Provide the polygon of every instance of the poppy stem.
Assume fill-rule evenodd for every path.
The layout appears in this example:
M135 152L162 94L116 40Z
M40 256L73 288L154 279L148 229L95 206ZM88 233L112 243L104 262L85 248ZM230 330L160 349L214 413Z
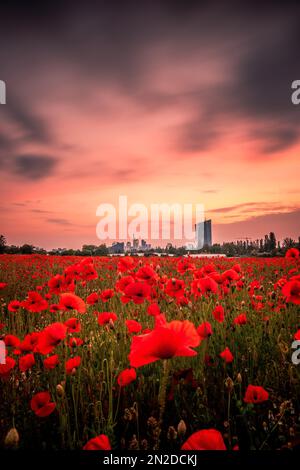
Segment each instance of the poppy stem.
M164 360L163 361L163 370L158 400L159 402L159 435L160 437L162 427L164 411L165 411L166 399L167 384L168 380L169 364L167 359L166 359ZM159 449L160 439L160 438L158 438L158 439L157 445Z

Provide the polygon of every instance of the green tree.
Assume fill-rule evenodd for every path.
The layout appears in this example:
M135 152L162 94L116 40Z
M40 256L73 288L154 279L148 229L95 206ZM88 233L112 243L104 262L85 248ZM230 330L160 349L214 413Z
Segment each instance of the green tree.
M0 235L0 254L3 254L5 252L6 244L7 244L6 239L4 235Z
M20 250L23 255L24 254L32 254L34 251L34 247L33 245L25 244L20 247Z

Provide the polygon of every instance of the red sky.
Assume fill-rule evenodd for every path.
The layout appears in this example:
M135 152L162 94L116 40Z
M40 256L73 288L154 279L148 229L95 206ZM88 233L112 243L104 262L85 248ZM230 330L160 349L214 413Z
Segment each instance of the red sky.
M30 243L47 248L58 247L79 247L84 243L101 244L96 235L96 209L100 203L117 204L119 195L127 195L129 203L181 203L204 204L207 217L213 218L213 242L227 241L246 236L260 238L272 229L279 239L289 236L296 238L300 235L299 132L300 109L290 103L290 83L300 76L299 65L289 51L299 33L290 11L262 12L258 20L254 12L228 14L225 21L212 9L188 11L181 17L180 11L165 9L135 10L134 15L127 11L112 18L110 9L91 13L77 10L62 11L59 17L45 19L56 33L52 34L38 17L34 25L25 23L21 26L7 10L12 26L1 31L1 73L7 87L7 105L0 106L0 135L1 217L0 232L5 234L10 244Z

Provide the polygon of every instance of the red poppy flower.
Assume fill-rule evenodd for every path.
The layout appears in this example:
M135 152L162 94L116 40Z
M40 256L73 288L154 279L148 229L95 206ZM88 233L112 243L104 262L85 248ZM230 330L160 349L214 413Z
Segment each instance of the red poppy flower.
M80 321L76 318L70 318L64 322L64 324L67 328L68 332L72 333L79 332L80 332L81 328Z
M112 322L114 323L118 318L117 315L113 312L103 312L98 314L98 324L100 325L102 325Z
M0 290L2 290L6 288L8 284L4 282L0 282Z
M165 289L166 294L172 297L176 297L185 295L184 294L185 284L183 280L172 278L173 279L169 279L166 284Z
M39 332L33 332L33 333L26 335L23 341L20 343L19 348L22 351L34 351L36 346L37 345L40 334Z
M220 323L222 323L224 320L224 309L221 305L217 305L219 306L216 306L212 313L215 319Z
M93 305L97 303L99 299L99 297L97 293L95 292L93 293L91 293L86 299L86 303L89 305Z
M300 340L300 329L295 333L294 338L294 339L299 340Z
M118 376L117 381L119 385L119 386L123 387L129 384L135 380L137 376L134 368L130 368L123 370Z
M51 313L55 313L59 311L60 309L59 305L57 304L52 304L49 306L49 310Z
M88 441L83 448L83 450L88 450L93 451L93 450L97 451L102 450L111 450L111 445L109 439L106 435L102 434Z
M177 269L178 273L183 274L185 274L185 272L194 270L196 266L187 259L185 258L180 260L179 261L177 264Z
M231 363L234 359L234 357L231 352L229 348L227 347L226 347L223 352L220 353L220 357L225 360L226 363Z
M31 400L31 408L38 417L46 417L50 415L54 410L56 408L56 404L53 402L51 402L51 397L49 392L42 392L35 394Z
M151 288L149 284L144 282L134 282L134 283L127 284L129 285L124 289L124 295L121 299L123 303L128 303L126 302L132 301L136 304L141 304L143 303L145 299L149 299L150 297L151 292Z
M121 278L116 284L116 290L122 292L124 292L125 288L131 283L134 283L135 281L133 277L133 276L128 275Z
M40 312L47 309L48 308L48 304L46 300L38 293L34 291L30 291L26 300L21 303L22 307L31 312Z
M151 284L152 283L154 283L157 279L158 277L156 271L154 271L151 267L146 265L146 266L141 267L137 272L136 274L136 278L141 281L145 281Z
M71 339L70 337L69 346L72 348L78 347L82 345L83 344L83 340L81 338L73 337Z
M3 378L7 378L9 375L11 371L15 366L16 365L16 361L12 358L8 356L6 356L6 363L4 364L0 364L0 377Z
M157 303L153 303L148 306L147 313L152 316L155 316L161 314L160 309Z
M84 259L82 263L81 261L82 268L81 266L81 277L82 279L87 281L94 280L98 278L98 274L94 267L92 263L87 263Z
M36 352L38 352L45 355L52 352L55 347L66 337L67 327L62 323L57 322L52 324L47 327L40 333L37 344L36 348Z
M239 325L243 325L247 323L247 318L245 313L242 313L236 317L233 322L235 324Z
M290 302L294 304L300 305L300 281L289 281L284 285L282 289L282 293L286 298L287 302Z
M74 292L75 288L75 284L73 279L69 276L68 276L57 274L52 278L48 281L48 285L50 293L57 294L61 293L62 292Z
M291 248L289 249L288 249L285 255L286 258L299 258L299 250L295 248Z
M66 373L69 375L73 374L79 366L81 362L81 360L80 356L76 356L73 358L71 358L67 360L65 365Z
M18 300L14 300L10 302L9 302L8 306L8 310L11 312L17 312L21 306L21 302L18 301Z
M193 323L187 320L181 321L174 320L167 324L164 315L158 315L156 318L155 328L152 332L144 335L134 336L132 340L130 353L129 355L130 365L134 367L139 367L156 361L160 359L167 359L176 356L194 356L198 353L190 348L197 347L200 343L200 338Z
M114 291L111 289L105 289L100 295L102 301L105 302L106 302L111 299L114 295Z
M260 403L268 400L269 396L268 392L263 388L264 387L258 386L248 385L245 395L244 400L247 403Z
M59 306L61 310L67 311L72 310L76 310L80 313L85 313L86 311L86 307L85 303L81 298L74 294L70 293L64 293L60 295L60 299Z
M132 334L134 333L138 333L142 330L142 326L139 322L135 320L129 320L131 319L125 321L125 322L128 332Z
M222 451L227 450L221 433L214 429L206 429L193 433L181 447L182 450L215 450Z
M208 293L217 293L218 289L218 285L215 280L212 277L208 277L208 276L198 280L198 288L200 288L200 290L204 295Z
M5 345L8 347L20 348L19 347L21 342L19 338L18 337L14 335L9 334L5 336L4 341Z
M197 332L202 340L203 340L212 335L213 331L210 323L205 321L197 328Z
M234 269L229 269L221 274L222 280L222 282L231 282L239 279L240 276L239 275Z
M19 359L19 367L20 371L25 372L29 369L33 368L32 367L35 363L35 359L33 354L32 353L28 353L30 354L25 355Z
M123 272L133 269L135 265L135 262L133 258L128 257L124 257L119 260L117 267L118 271Z
M44 360L43 362L44 366L45 369L50 370L54 369L59 363L59 356L57 355L53 355L45 359Z

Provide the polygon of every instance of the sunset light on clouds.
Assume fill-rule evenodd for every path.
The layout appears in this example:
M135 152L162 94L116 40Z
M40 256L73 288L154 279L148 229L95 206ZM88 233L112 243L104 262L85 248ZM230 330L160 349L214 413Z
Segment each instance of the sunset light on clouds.
M66 1L64 8L54 10L49 6L49 17L39 16L39 7L16 20L11 10L4 11L5 21L0 33L1 78L7 83L7 104L0 107L1 229L11 244L30 243L47 248L62 246L77 248L84 243L100 243L96 236L96 209L100 203L117 204L119 195L127 195L129 203L182 203L204 204L206 216L213 219L213 240L220 242L247 236L260 239L270 230L275 231L278 239L298 236L300 232L300 192L299 185L300 163L300 108L291 103L291 82L300 77L299 48L299 22L289 9L260 7L259 13L248 7L239 8L226 7L200 6L192 2L188 9L179 2L158 2L143 8L133 2L118 5L117 11L105 4L91 12ZM52 31L46 27L51 17Z

